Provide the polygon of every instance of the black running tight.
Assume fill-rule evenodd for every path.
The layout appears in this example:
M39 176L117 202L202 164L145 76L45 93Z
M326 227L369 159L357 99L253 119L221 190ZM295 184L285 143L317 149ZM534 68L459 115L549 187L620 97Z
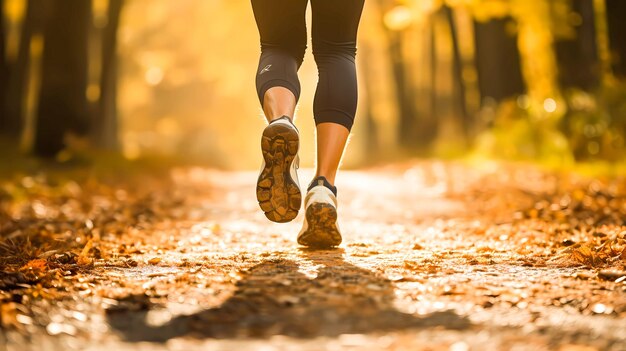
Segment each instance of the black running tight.
M316 124L328 122L340 124L351 130L354 121L357 102L357 85L355 63L357 30L365 0L311 0L312 12L312 34L313 54L320 74L314 101L314 116ZM302 62L306 48L307 38L305 19L305 12L309 0L251 0L254 13L261 39L261 56L257 73L256 84L259 98L262 105L265 93L270 88L279 86L289 89L298 101L300 94L300 85L297 72Z

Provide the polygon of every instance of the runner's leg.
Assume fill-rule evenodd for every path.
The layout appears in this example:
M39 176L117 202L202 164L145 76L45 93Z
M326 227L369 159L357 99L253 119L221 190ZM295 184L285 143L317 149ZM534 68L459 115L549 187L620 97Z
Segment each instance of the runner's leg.
M293 118L296 105L300 95L300 83L298 79L297 71L302 63L307 42L305 15L308 0L251 0L253 10L260 36L261 46L261 55L256 77L256 85L258 96L268 122L284 116Z

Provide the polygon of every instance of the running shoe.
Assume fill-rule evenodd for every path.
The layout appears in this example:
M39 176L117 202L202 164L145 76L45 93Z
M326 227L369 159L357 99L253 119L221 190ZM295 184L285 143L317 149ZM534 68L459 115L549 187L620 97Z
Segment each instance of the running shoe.
M338 246L342 241L342 237L338 225L336 188L329 183L325 177L319 176L312 181L305 199L305 216L303 226L298 236L298 243L305 246L317 248L328 248Z
M271 122L264 130L262 135L261 146L263 161L257 183L256 192L258 203L268 219L274 222L283 223L291 221L296 217L301 206L302 197L297 175L299 164L298 152L299 148L299 132L289 117L284 116Z

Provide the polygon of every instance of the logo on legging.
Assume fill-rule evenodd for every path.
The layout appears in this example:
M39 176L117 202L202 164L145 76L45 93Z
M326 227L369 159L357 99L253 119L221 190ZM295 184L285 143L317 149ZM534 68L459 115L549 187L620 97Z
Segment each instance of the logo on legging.
M272 64L270 64L266 66L259 72L259 75L261 75L267 72L269 72L269 71L272 66Z

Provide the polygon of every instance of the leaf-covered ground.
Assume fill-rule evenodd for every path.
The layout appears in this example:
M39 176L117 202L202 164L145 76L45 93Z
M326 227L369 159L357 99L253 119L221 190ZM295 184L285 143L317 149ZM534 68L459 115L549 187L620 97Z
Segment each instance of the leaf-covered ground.
M302 215L290 224L270 224L259 210L254 196L255 172L228 172L197 168L174 168L166 172L138 172L106 178L78 170L70 172L28 172L4 177L0 184L0 349L15 350L161 350L256 350L382 349L387 350L489 350L493 349L626 350L626 178L591 179L568 173L549 172L522 165L485 164L481 166L425 161L341 173L338 181L340 220L345 242L336 250L312 251L299 248L295 242ZM309 180L312 174L305 169L300 178Z

